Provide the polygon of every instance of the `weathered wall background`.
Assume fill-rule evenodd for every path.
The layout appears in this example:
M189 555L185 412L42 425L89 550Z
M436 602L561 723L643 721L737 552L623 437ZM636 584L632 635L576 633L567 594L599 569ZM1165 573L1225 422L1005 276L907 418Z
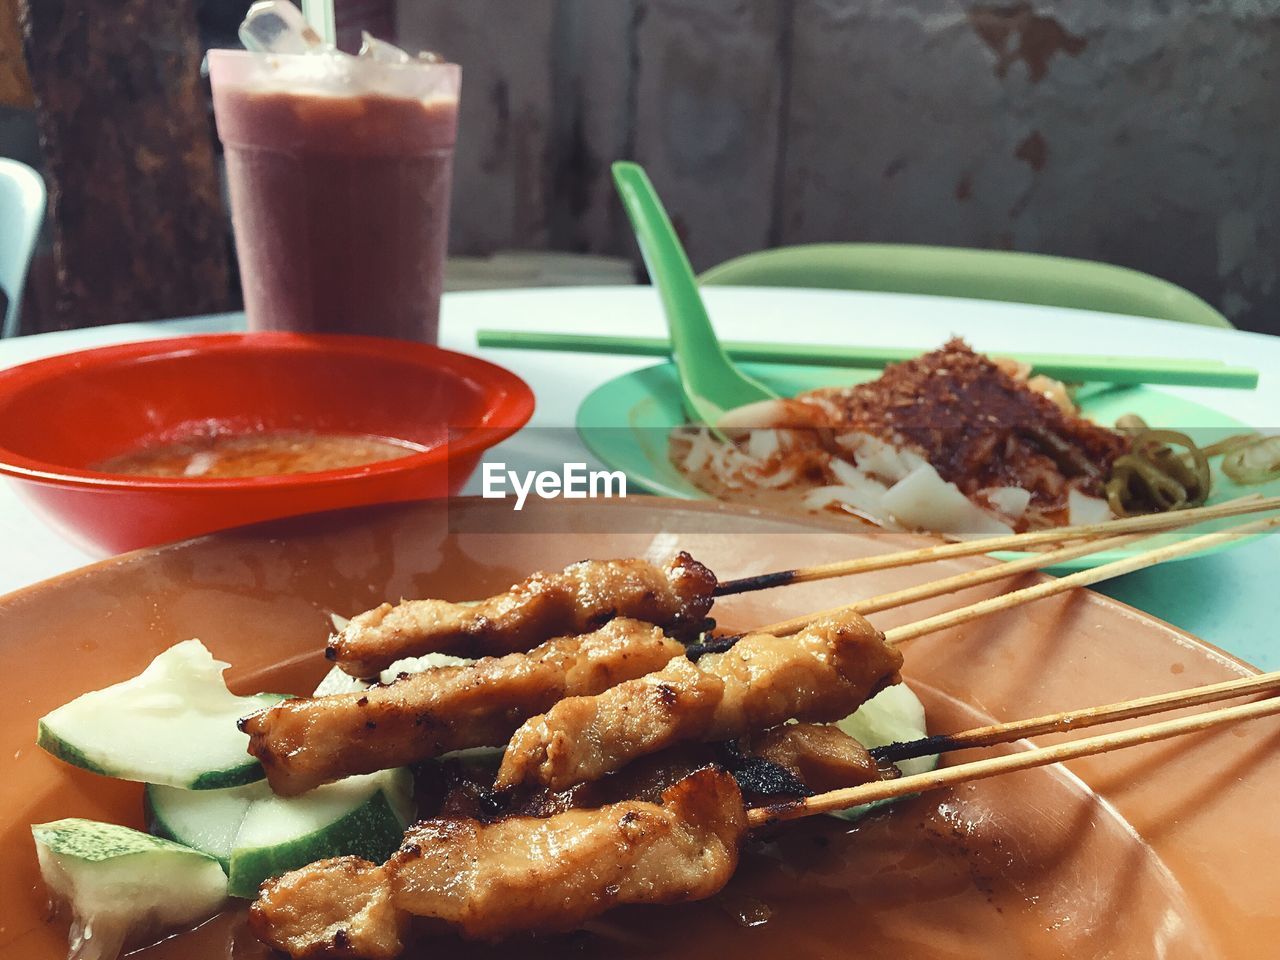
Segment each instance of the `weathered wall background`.
M669 205L699 269L759 247L824 240L900 241L1028 250L1094 258L1135 267L1181 283L1218 305L1241 326L1280 332L1280 0L1093 0L978 3L956 0L399 0L400 42L435 48L464 64L463 134L458 157L454 252L543 247L630 255L633 249L607 179L608 161L629 156L645 164Z

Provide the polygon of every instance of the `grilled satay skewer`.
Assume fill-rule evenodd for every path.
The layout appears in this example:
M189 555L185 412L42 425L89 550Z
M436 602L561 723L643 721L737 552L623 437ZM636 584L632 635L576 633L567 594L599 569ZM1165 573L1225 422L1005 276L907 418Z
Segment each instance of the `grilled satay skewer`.
M636 727L643 729L653 709L660 714L646 733L657 750L667 740L684 740L725 692L714 656L696 668L681 655L698 656L705 646L687 648L652 626L618 618L590 635L552 640L526 654L515 653L462 666L436 668L363 692L287 700L242 720L241 728L250 735L249 752L261 760L274 791L287 797L343 777L410 763L468 747L504 745L524 720L570 699L598 694L619 683L654 674L661 701L632 713ZM743 695L759 700L769 684L783 687L803 679L811 713L821 692L835 700L822 716L836 720L850 713L866 697L866 690L827 680L831 671L814 659L822 650L807 650L801 641L769 644L770 637L754 639L724 663L741 665L754 655L751 668L739 667L727 700L714 708L726 737L737 727L727 723L728 711L742 708ZM888 656L884 672L876 663L871 643L866 667L874 672L873 687L896 670L900 657ZM861 651L850 641L849 651L838 660L847 674L856 673ZM845 612L852 634L871 629L862 621ZM744 694L744 684L756 684L756 693ZM671 677L655 674L667 667Z
M578 562L557 573L536 573L503 593L476 603L455 603L431 599L387 603L351 619L330 641L325 654L344 671L356 677L373 677L399 659L436 652L474 658L527 651L551 637L592 632L618 616L655 623L674 637L692 638L704 629L716 582L714 574L683 551L662 568L641 559Z
M788 719L837 720L849 714L874 691L895 680L902 656L884 648L873 628L855 614L846 614L839 623L781 641L769 636L746 638L731 655L705 655L697 666L683 656L687 649L656 627L627 619L616 619L590 635L552 640L528 653L484 659L465 666L439 667L361 692L287 700L241 720L241 729L250 735L249 751L261 761L274 792L289 797L342 777L408 764L462 748L505 744L523 721L545 710L559 716L613 688L622 692L604 705L617 701L630 725L623 738L634 746L611 759L601 750L586 780L622 766L627 758L652 753L669 744L689 740L721 740L776 725ZM552 749L546 761L551 767L575 757ZM639 704L629 707L638 694L625 683L644 677ZM568 771L562 771L545 784L557 789ZM574 743L587 743L592 734L583 728Z
M1262 499L1252 496L1211 507L929 547L719 582L709 569L683 553L662 568L642 560L584 561L556 573L538 573L498 595L471 605L437 600L411 600L382 605L355 617L332 638L326 652L348 674L372 677L399 659L437 652L477 658L528 650L549 637L592 631L616 615L658 623L671 635L688 640L703 627L714 597L1005 549L1022 550L1073 541L1172 530L1209 520L1280 508L1280 498ZM1060 561L1091 552L1086 546L1061 551ZM1058 562L1045 555L1042 562L1016 561L1024 569Z
M384 866L349 857L320 861L266 883L250 914L250 925L262 940L296 958L330 955L390 960L400 954L410 914L446 920L468 938L495 940L519 931L569 930L618 904L669 903L706 898L721 889L735 870L748 819L742 797L731 775L711 767L685 778L665 791L660 802L626 801L591 810L570 810L548 818L514 817L486 825L466 818L427 820L410 829L399 851Z
M516 653L459 666L439 667L361 692L286 700L241 720L240 727L250 735L249 752L261 760L273 791L291 797L341 777L400 766L462 748L503 745L521 722L567 697L598 693L618 683L650 673L683 654L684 646L653 625L617 618L592 633L550 640L528 653Z
M874 782L748 811L733 779L715 768L698 771L665 791L660 804L628 801L590 810L573 810L545 818L516 817L486 825L469 819L431 819L410 830L400 851L383 866L348 857L317 862L266 883L251 911L251 926L264 941L294 957L352 956L375 960L391 960L401 952L410 914L447 920L465 937L496 940L516 932L568 930L620 903L667 903L705 898L721 889L735 870L740 846L748 831L787 820L1181 736L1230 723L1280 714L1280 696L1113 733L1009 754L890 781ZM1204 689L1166 700L1166 710L1203 702ZM1035 720L1008 724L1013 737ZM1122 715L1125 703L1097 709Z
M562 700L543 715L529 718L510 740L496 783L501 790L534 783L554 789L597 778L630 762L680 741L729 739L792 719L831 722L851 713L878 687L863 688L860 700L853 689L842 686L843 671L862 671L862 681L890 663L883 654L907 640L1129 572L1280 525L1280 518L1273 517L1155 548L1123 559L979 602L880 633L856 612L867 601L770 625L757 634L712 641L704 647L714 651L693 664L676 660L661 670L594 695ZM830 644L826 669L804 669L814 651L805 645L820 636ZM952 578L951 587L982 581L985 570ZM836 651L860 632L863 640L847 654ZM891 683L894 667L874 682ZM800 646L790 646L791 637L806 639Z
M1280 509L1280 497L1263 498L1254 494L1210 506L1105 521L1091 524L1040 530L995 537L984 537L788 570L777 571L718 582L714 592L717 597L924 563L1002 551L1019 551L1058 546L1073 541L1133 534L1149 535L1180 529L1209 521Z
M506 787L526 779L556 784L569 779L593 779L600 771L626 762L622 754L607 762L597 755L574 774L573 744L584 738L595 743L621 743L627 739L603 735L608 717L591 716L589 734L583 704L561 698L598 694L615 684L666 668L685 649L647 627L629 621L616 630L607 630L581 643L569 637L544 646L529 656L513 654L470 667L439 670L367 693L286 702L244 721L252 737L250 750L263 761L274 789L290 796L330 780L423 759L464 747L501 744L520 722L555 704L553 722L539 721L536 733L525 731L517 738L522 749L539 751L539 739L554 743L555 758L510 760L501 777ZM1044 583L890 631L890 644L1023 602L1050 595L1277 524L1274 517L1169 546L1065 578ZM672 664L678 683L662 682L668 698L678 695L702 703L659 704L661 715L637 725L644 735L633 739L629 748L639 756L677 740L717 738L717 731L732 734L724 719L730 707L720 704L718 719L706 713L707 688L716 688L717 677ZM850 607L816 616L840 616L851 611L878 610L975 585L1029 567L1022 559L859 602ZM617 707L627 695L640 697L633 718L655 711L642 688L610 693L609 703ZM804 617L765 628L770 634L795 631L813 618ZM728 637L690 650L692 656L708 648L724 652L736 639ZM1080 547L1068 547L1043 556L1045 560L1079 553ZM547 767L545 776L523 770L530 763ZM554 724L564 718L571 728L564 737Z
M541 819L520 818L484 827L472 821L436 820L416 829L400 854L381 866L350 858L319 862L267 884L253 912L253 924L263 938L298 958L334 953L380 960L399 954L409 906L414 912L452 920L466 934L490 938L520 929L562 929L621 902L668 902L710 895L728 880L743 833L742 820L753 826L956 783L1175 736L1232 721L1280 713L1280 697L1113 734L987 760L886 783L870 783L740 815L742 798L725 774L692 790L673 789L660 805L631 802L589 811L572 811ZM705 814L717 804L706 804L684 824L685 805L712 796L729 811L719 832ZM1247 688L1241 684L1188 692L1189 703ZM1011 596L1001 609L1045 595L1034 588ZM549 843L578 855L565 860L542 857ZM692 872L710 850L717 854L698 884ZM1135 716L1114 705L1099 710L1099 716ZM974 616L997 609L987 602L969 607ZM625 863L622 875L600 870L600 866ZM1170 707L1186 705L1176 698L1162 697L1159 705ZM518 912L511 909L511 893L523 894ZM770 725L773 715L766 710L758 715L759 724ZM989 743L999 733L987 728L980 733ZM892 653L879 634L870 628L882 650ZM1011 726L1021 735L1034 720ZM1151 697L1133 709L1152 709ZM668 694L655 684L652 688L665 700ZM908 629L898 634L904 639L917 634ZM501 885L504 897L488 896ZM1152 555L1170 557L1167 548Z
M263 761L274 789L290 795L340 777L416 761L464 747L502 744L520 722L568 697L598 694L613 684L659 670L685 650L678 643L655 636L653 629L628 622L625 628L599 635L583 645L567 638L539 648L528 659L518 653L483 662L483 666L444 669L368 693L285 702L246 721L245 728L252 735L250 750ZM1277 523L1270 519L1184 542L1010 594L890 631L889 642L894 643L996 610L1092 582ZM1027 560L1018 560L873 598L819 616L835 616L887 608L987 582L1032 566ZM715 733L692 733L706 720L693 715L703 707L666 704L644 734L657 750L668 740L717 738ZM665 686L668 691L684 691L687 699L718 680L672 664L682 682ZM810 616L774 625L760 632L791 633L814 618ZM736 639L722 638L689 649L691 657L707 649L724 652ZM1075 545L1037 557L1046 563L1084 552ZM569 768L568 741L560 738L558 765ZM539 736L554 740L555 726L542 725ZM652 713L655 705L643 702L633 716ZM513 782L527 774L513 772L514 760L504 777ZM536 750L536 737L524 735L521 743ZM626 653L630 636L638 645L633 657ZM568 703L558 709L557 721L571 710ZM618 739L600 735L595 740L611 744ZM1113 537L1096 545L1101 548L1115 545ZM604 721L597 717L592 722L598 731ZM720 730L714 722L706 731Z
M857 613L845 611L785 638L759 632L737 639L729 651L703 654L695 664L686 658L673 660L660 670L593 695L563 699L544 714L530 719L511 738L495 783L500 791L531 783L555 790L598 778L679 742L729 740L791 721L830 722L845 718L883 687L897 682L903 656L885 643L883 635Z
M1230 528L1151 548L1101 565L1048 580L886 631L886 639L893 645L972 620L988 614L1097 583L1200 551L1222 546L1240 537L1254 535L1280 526L1280 517L1271 517L1235 525ZM843 606L813 613L770 624L759 629L770 633L789 634L812 622L849 610L865 614L1001 579L997 574L1026 571L1026 560L1020 559L983 568ZM1068 547L1043 556L1054 562L1081 554ZM1130 538L1110 538L1095 545L1105 549Z
M892 780L836 790L784 804L755 809L749 812L748 819L753 828L892 798L1105 753L1203 731L1226 724L1280 714L1280 696L1140 726L1119 732L1088 737L984 759ZM1178 703L1165 709L1177 709L1186 704Z
M1063 733L1174 710L1232 699L1256 693L1280 693L1280 670L1242 678L1099 706L1063 711L1038 717L975 728L960 733L929 736L913 741L893 743L867 751L877 761L889 763L946 752L986 747L1050 733Z

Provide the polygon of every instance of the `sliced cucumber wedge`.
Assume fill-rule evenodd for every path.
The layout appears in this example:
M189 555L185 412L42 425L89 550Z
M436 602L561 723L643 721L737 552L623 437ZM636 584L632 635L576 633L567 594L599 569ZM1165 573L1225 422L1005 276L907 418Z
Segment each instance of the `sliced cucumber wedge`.
M274 796L265 782L216 791L191 791L149 784L145 793L147 820L153 833L192 847L216 858L227 869L231 896L254 898L262 881L317 860L351 854L381 863L398 847L412 816L412 776L406 768L348 778L291 799Z
M73 916L69 933L69 960L113 960L122 949L145 945L164 935L208 918L218 911L227 897L227 878L217 860L203 853L123 826L80 819L66 819L32 826L41 873L53 897L69 905Z
M272 795L269 786L263 781L243 786L213 790L192 791L165 785L149 784L144 789L144 814L148 829L154 835L185 845L215 858L229 875L231 857L237 835L251 803L266 799Z
M848 717L837 723L838 727L868 748L919 739L927 735L925 711L922 703L906 683L898 683L883 690ZM927 772L936 768L939 758L935 755L900 762L896 765L904 776ZM842 819L857 820L873 810L894 803L894 798L858 806L829 814Z
M225 788L260 780L264 774L258 761L247 753L248 736L237 729L236 720L285 698L278 694L238 697L228 691L221 676L228 664L215 660L199 640L187 640L158 655L140 675L107 688L87 693L41 718L36 742L53 756L93 772L127 780L156 783L196 790Z
M233 896L253 897L262 881L315 861L336 856L351 855L379 863L389 858L400 845L411 818L412 775L406 768L351 778L316 789L301 797L289 799L273 796L251 805L236 838L230 865L230 889Z

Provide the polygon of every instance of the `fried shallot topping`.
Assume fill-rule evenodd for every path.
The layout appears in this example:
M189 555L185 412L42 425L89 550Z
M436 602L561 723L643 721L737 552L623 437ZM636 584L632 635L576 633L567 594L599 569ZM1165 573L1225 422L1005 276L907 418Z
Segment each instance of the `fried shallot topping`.
M837 430L866 433L888 443L916 451L933 466L944 480L954 483L968 497L986 488L1019 487L1032 492L1034 508L1040 513L1065 512L1070 487L1100 498L1113 460L1129 448L1126 437L1070 413L989 358L974 351L957 337L938 349L911 360L887 366L879 379L853 386L813 390L796 399L827 411L827 426Z

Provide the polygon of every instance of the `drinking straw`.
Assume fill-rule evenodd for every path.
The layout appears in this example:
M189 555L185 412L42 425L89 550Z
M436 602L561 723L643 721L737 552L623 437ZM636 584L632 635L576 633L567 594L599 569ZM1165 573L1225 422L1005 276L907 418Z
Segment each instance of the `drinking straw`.
M302 0L302 9L305 17L327 45L336 46L336 25L333 0Z

